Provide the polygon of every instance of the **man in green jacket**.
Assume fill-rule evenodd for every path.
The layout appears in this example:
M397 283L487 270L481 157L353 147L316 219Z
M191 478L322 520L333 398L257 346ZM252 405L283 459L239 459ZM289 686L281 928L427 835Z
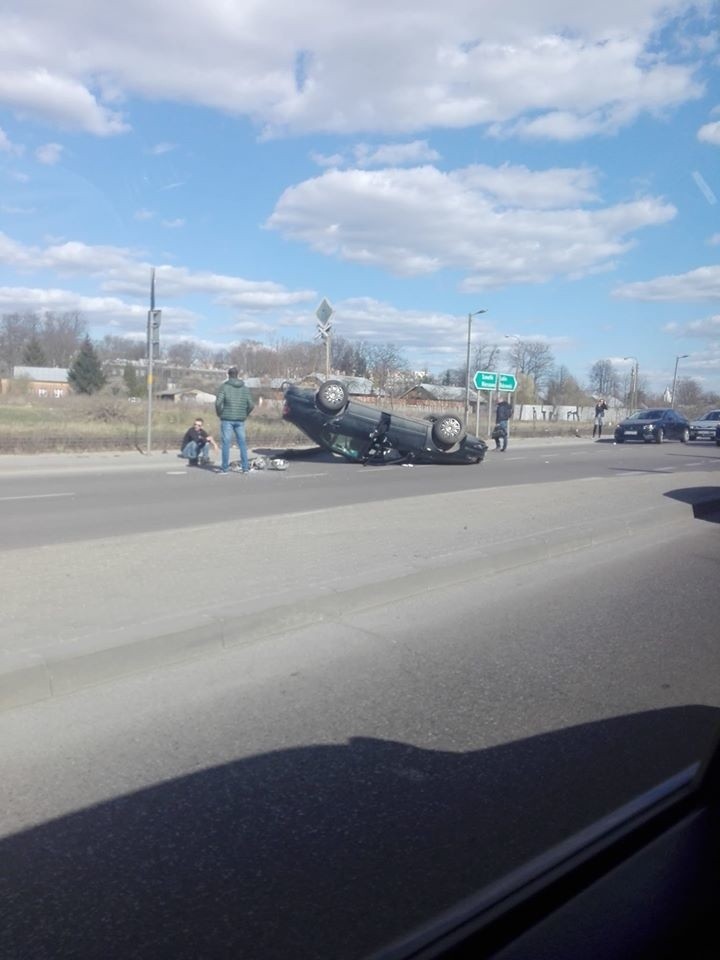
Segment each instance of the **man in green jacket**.
M227 475L229 471L230 448L234 434L240 451L242 474L249 474L249 464L244 422L255 407L249 390L242 379L238 379L238 368L233 366L228 369L228 378L221 386L216 396L215 409L220 419L222 452L220 475Z

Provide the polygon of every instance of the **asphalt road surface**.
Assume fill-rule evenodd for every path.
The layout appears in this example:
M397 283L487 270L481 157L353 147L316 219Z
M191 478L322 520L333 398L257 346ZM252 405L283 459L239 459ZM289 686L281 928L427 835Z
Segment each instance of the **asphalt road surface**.
M126 679L3 714L0 735L3 764L0 792L4 840L0 841L0 956L14 960L281 958L343 960L363 956L706 754L717 732L720 713L719 595L720 525L698 518L685 527L659 525L638 536L526 568L522 578L497 574L376 606L345 618L340 603L334 621L286 633L224 654ZM671 468L675 457L704 459L709 453L670 446L629 452L595 447L576 456L558 455L558 466L582 474ZM539 482L545 464L539 452L524 459L453 472L451 483ZM347 485L436 483L409 469L377 482L368 471L339 470ZM216 480L222 504L267 504L269 495L248 488L247 500L226 487L264 478ZM179 480L198 492L207 478L195 476ZM133 480L135 503L150 478ZM290 497L298 482L277 478ZM308 477L320 498L324 479Z
M481 490L501 486L536 485L598 478L607 480L642 474L720 470L720 448L710 443L683 445L679 443L614 445L611 440L593 444L581 439L557 443L514 442L504 454L490 450L483 464L468 466L359 466L322 454L292 461L288 470L218 476L208 469L192 469L173 455L155 454L148 470L117 469L110 458L97 459L101 466L89 470L86 459L78 460L78 470L43 472L42 468L13 471L0 462L0 524L3 550L164 530L176 530L233 519L269 517L341 506L459 491Z

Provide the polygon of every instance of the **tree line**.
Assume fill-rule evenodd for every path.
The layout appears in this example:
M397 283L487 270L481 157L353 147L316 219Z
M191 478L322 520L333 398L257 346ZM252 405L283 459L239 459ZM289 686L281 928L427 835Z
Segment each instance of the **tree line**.
M4 314L0 320L0 376L11 377L14 366L57 367L69 369L69 380L77 392L94 393L107 383L102 364L110 360L136 361L145 358L146 342L108 334L97 342L90 339L85 319L78 311L57 312ZM558 365L548 344L515 336L505 349L496 344L475 340L471 357L471 378L476 370L515 373L518 383L516 402L543 402L554 405L584 405L590 395L612 397L640 406L663 404L662 396L651 391L644 377L634 383L631 371L619 368L608 359L599 359L590 368L583 384L563 365ZM181 368L201 367L219 369L234 365L251 377L298 380L313 372L325 371L326 344L316 339L308 341L280 340L270 345L249 338L220 349L210 349L199 341L187 339L162 346L158 362ZM400 348L395 343L377 344L334 335L330 342L330 366L335 373L372 380L376 390L397 394L420 382L465 387L467 370L464 364L433 375L426 370L411 370ZM720 406L720 395L704 390L694 378L682 377L676 384L676 405L680 407ZM122 376L129 395L142 395L145 391L144 379L129 362Z

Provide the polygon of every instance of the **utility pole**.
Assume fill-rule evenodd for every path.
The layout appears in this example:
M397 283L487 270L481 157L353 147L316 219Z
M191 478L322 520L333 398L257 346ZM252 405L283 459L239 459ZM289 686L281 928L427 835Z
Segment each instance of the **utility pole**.
M153 356L159 354L159 332L162 311L155 308L155 268L151 269L150 306L147 319L147 422L146 455L151 455L152 435L153 380Z
M675 409L676 389L677 375L679 360L686 358L690 355L680 355L676 356L672 389L671 404L671 408Z
M464 418L466 427L469 419L469 413L470 401L469 397L470 393L470 363L471 341L472 320L474 316L486 313L487 309L482 309L477 311L468 313L467 343L466 364L466 383L465 406L465 414Z

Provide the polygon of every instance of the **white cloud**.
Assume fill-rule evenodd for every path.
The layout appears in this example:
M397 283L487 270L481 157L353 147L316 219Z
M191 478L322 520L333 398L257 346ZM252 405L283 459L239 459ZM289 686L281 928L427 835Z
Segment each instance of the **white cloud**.
M59 162L63 151L62 145L55 143L48 143L38 147L35 151L35 156L38 161L45 165L54 165Z
M438 152L430 147L426 140L416 140L408 143L391 143L378 145L358 144L353 149L354 160L356 165L363 168L374 167L415 165L438 160L440 156Z
M228 4L222 0L191 0L171 7L166 0L128 0L123 6L101 0L91 5L71 0L60 5L50 0L8 0L0 14L0 104L17 113L102 136L127 131L128 123L117 107L132 97L189 103L249 116L269 133L382 131L399 134L435 127L459 128L493 123L515 132L562 139L615 130L644 112L661 113L698 96L703 88L695 78L700 58L713 55L702 6L685 0L614 0L592 5L569 0L535 3L525 0L448 0L440 5L406 0L364 7L360 17L355 0ZM675 43L668 56L658 55L656 39L664 27L664 43Z
M683 301L688 302L720 299L720 265L713 265L698 268L683 274L662 276L652 280L625 284L620 286L613 291L614 296L624 299L650 301Z
M25 245L0 232L0 264L26 274L54 269L60 276L74 276L97 281L104 293L129 295L145 300L149 290L152 265L144 260L140 252L127 248L104 245L91 246L78 241L61 241L44 247ZM289 290L282 285L271 281L255 281L239 277L195 271L165 264L155 267L158 293L169 300L195 294L208 296L219 305L259 310L267 310L312 301L318 296L314 290Z
M632 234L642 227L664 223L675 217L674 207L652 196L607 207L584 206L595 201L595 173L585 168L533 172L524 167L507 166L496 168L478 165L446 173L429 166L407 170L353 171L332 170L284 191L266 225L327 255L344 260L381 266L398 274L421 275L451 267L466 272L466 290L497 287L513 283L538 283L557 276L575 277L607 268L633 244Z
M681 324L674 323L666 325L664 328L665 332L680 336L694 338L716 340L720 340L720 314L711 316Z
M15 156L21 156L24 152L24 146L12 142L2 128L0 128L0 152Z
M0 103L20 116L32 116L66 129L78 129L100 136L126 132L129 128L119 114L102 106L82 80L51 72L33 57L26 58L21 51L19 59L26 62L21 69L13 69L6 59L0 71ZM4 47L12 46L12 39L18 32L12 30L4 35ZM49 60L57 59L57 53L50 52ZM0 33L2 33L4 17L0 15ZM67 36L68 49L72 49L72 40Z
M708 240L709 245L720 245L720 233L714 233Z
M698 132L698 139L702 142L708 143L716 146L720 146L720 121L716 121L702 126Z
M142 208L133 213L133 218L138 221L146 221L150 220L154 218L155 212Z
M161 142L151 147L148 152L152 155L157 156L163 155L176 149L177 145L173 143Z
M161 222L163 227L170 229L178 229L184 227L186 222L184 218L176 218L174 219L163 219Z

